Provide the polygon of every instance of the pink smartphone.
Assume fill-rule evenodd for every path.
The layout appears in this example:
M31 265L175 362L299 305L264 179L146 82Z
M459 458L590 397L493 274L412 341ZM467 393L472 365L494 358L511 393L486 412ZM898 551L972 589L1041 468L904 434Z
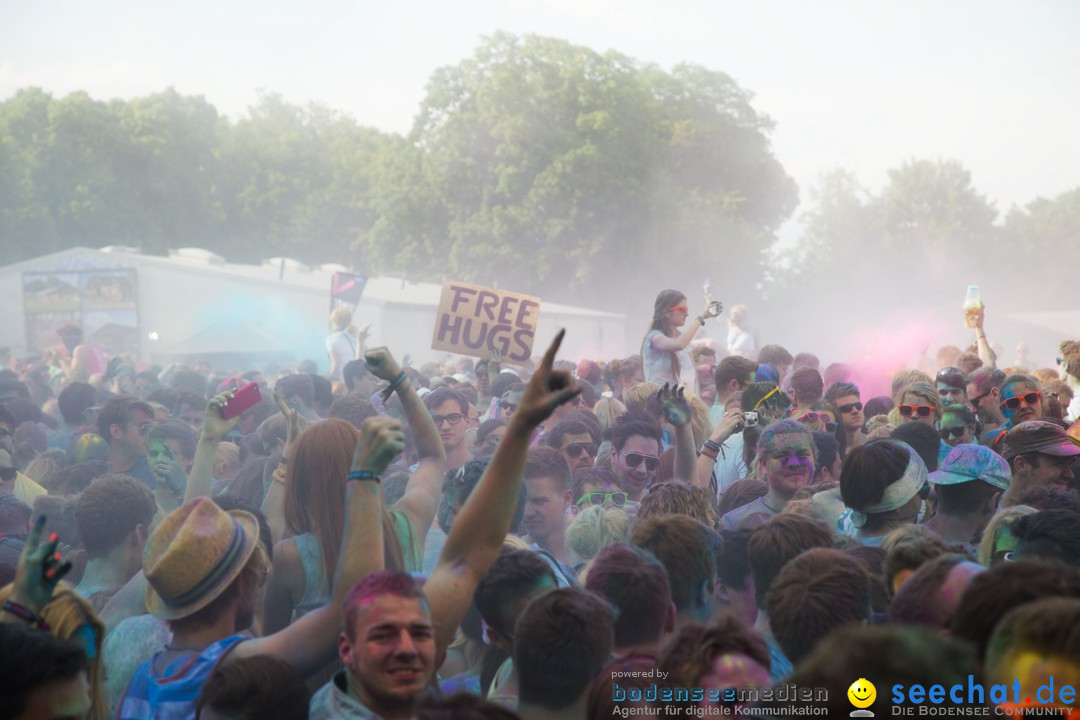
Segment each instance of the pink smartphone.
M246 382L238 381L239 386L232 397L222 409L222 417L225 419L230 419L239 415L256 404L261 400L261 395L258 384L254 382Z

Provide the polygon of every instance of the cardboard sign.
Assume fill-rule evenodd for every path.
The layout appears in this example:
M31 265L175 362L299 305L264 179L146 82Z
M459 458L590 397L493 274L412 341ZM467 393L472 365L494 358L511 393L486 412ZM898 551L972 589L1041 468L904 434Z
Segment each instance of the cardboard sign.
M505 362L524 363L531 357L541 299L536 297L463 283L453 282L443 284L432 344L433 349L488 359L491 349L498 350Z

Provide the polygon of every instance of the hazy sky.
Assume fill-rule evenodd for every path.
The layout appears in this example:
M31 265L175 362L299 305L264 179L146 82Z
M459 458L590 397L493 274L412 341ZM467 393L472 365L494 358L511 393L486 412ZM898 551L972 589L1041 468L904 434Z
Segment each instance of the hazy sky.
M799 185L803 200L821 172L840 166L854 171L871 190L885 183L885 171L909 158L956 158L972 171L975 185L1003 210L1039 196L1052 196L1080 185L1080 3L1070 0L1034 2L907 0L900 2L732 2L716 0L459 0L455 2L310 0L302 2L51 1L23 2L0 2L0 100L10 97L18 88L37 85L59 96L82 89L96 98L135 97L173 86L185 94L202 94L229 116L241 115L263 88L296 103L316 101L352 114L359 122L390 131L408 131L432 70L470 55L482 36L501 30L558 37L599 50L611 49L667 67L686 61L726 72L756 94L755 106L775 119L774 150Z

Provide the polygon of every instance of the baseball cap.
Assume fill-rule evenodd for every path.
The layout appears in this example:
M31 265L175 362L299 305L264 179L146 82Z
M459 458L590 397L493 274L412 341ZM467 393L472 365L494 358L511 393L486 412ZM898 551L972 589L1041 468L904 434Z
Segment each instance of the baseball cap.
M1007 463L1003 458L988 447L972 444L961 444L954 447L942 462L937 470L929 474L929 482L939 485L953 485L977 480L981 480L1001 490L1008 490L1011 480L1011 472Z
M1004 458L1009 459L1021 454L1033 452L1062 457L1080 455L1080 444L1067 435L1064 429L1054 423L1036 420L1022 423L1009 430L1004 439Z

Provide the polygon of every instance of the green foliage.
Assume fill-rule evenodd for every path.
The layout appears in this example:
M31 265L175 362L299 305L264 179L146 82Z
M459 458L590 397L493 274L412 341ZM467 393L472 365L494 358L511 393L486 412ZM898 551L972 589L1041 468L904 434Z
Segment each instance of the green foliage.
M917 307L923 296L938 297L938 287L963 284L990 271L1001 242L1000 229L994 225L997 210L973 188L970 173L955 161L910 161L888 173L888 183L877 196L866 191L850 173L838 170L825 175L813 193L814 207L803 216L805 229L801 244L779 263L786 269L777 275L775 293L781 303L800 296L836 297L839 286L847 298L906 298ZM876 312L871 302L867 312Z
M770 153L767 135L772 123L751 108L750 95L724 74L684 65L669 73L613 52L602 54L558 40L500 33L486 41L469 60L435 71L402 158L385 165L378 202L380 222L358 242L370 258L393 263L396 270L497 284L504 287L598 300L613 285L684 283L688 267L712 266L716 278L730 270L730 279L747 287L759 278L761 252L797 201L796 187Z
M79 92L60 100L31 88L0 104L0 263L76 245L131 244L156 253L187 245L206 247L230 259L252 261L280 253L310 262L344 262L373 273L398 272L415 279L468 280L617 307L608 293L615 286L626 296L710 275L725 295L749 291L761 279L762 253L797 203L797 188L770 151L771 121L752 108L752 96L725 74L686 64L667 71L612 52L602 54L560 40L499 34L484 41L471 58L433 73L413 129L407 137L383 135L327 108L295 106L267 94L243 117L231 123L200 97L184 97L172 90L128 102L98 102Z

